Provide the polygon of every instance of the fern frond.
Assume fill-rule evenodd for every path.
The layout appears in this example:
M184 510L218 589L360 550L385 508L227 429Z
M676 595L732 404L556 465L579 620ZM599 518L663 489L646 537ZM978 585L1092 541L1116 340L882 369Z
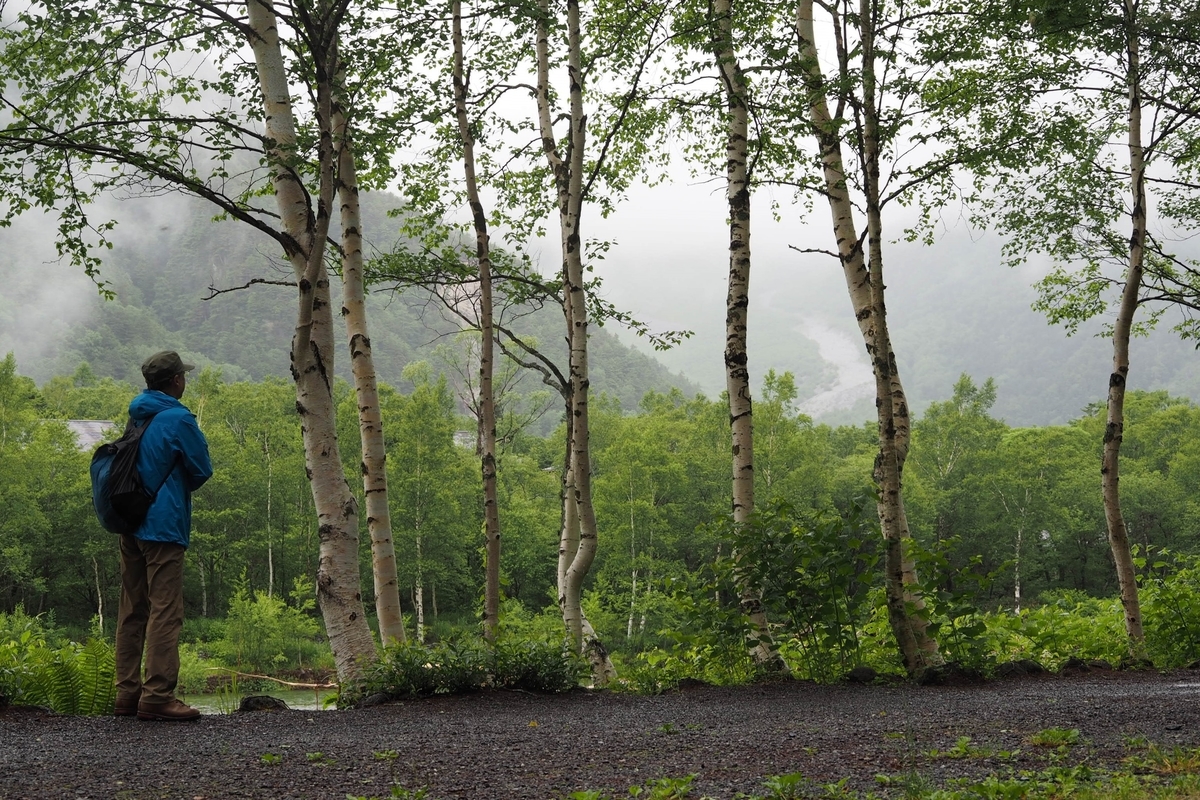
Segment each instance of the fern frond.
M78 713L89 715L104 715L112 712L115 699L115 652L113 647L103 640L91 638L80 652L81 694Z
M53 665L56 653L42 645L28 650L22 666L23 668L16 702L29 705L53 706Z
M72 643L60 649L51 664L50 675L51 681L50 686L51 706L58 714L79 714L83 680L81 674L79 653L81 648L76 644Z

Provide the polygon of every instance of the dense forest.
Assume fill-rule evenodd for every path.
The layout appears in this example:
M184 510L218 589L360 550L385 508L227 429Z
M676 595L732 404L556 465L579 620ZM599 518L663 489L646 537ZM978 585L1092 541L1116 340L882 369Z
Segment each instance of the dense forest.
M197 200L167 198L154 204L127 202L113 206L125 221L114 234L118 244L105 256L103 274L117 292L114 300L104 301L86 278L53 261L52 230L20 220L0 237L9 246L0 255L0 344L32 363L22 362L22 372L41 384L56 374L68 374L85 361L95 375L140 384L138 366L146 354L164 346L186 352L199 366L216 368L227 381L288 377L288 337L294 322L294 298L285 286L250 284L253 279L278 278L279 260L244 224L213 221L211 211ZM461 328L422 290L379 284L371 295L371 315L376 321L376 364L380 379L404 391L411 389L402 372L411 361L428 360L454 375L454 337ZM600 329L593 334L596 357L595 391L618 397L623 407L633 411L645 391L678 388L691 395L696 386ZM524 308L517 323L522 332L555 352L564 351L560 311L545 307L532 315ZM376 231L400 230L386 213L402 203L395 195L364 195L364 227ZM49 297L40 275L53 275L56 288ZM342 358L337 373L349 380L349 366ZM380 241L377 251L392 246Z
M80 323L56 332L27 307L48 282L28 268L43 241L19 241L5 255L7 336L21 338L3 365L0 443L9 469L0 592L13 630L40 613L106 637L114 601L112 544L87 513L86 452L75 445L69 420L121 419L145 353L172 346L202 363L185 399L208 437L218 472L198 498L186 591L196 642L224 641L223 659L244 663L228 636L262 614L311 643L316 609L345 701L361 697L380 663L425 671L424 642L459 641L438 626L457 622L501 661L513 637L547 642L554 659L586 660L594 685L609 685L629 663L666 663L727 681L781 671L830 681L863 664L918 679L957 663L985 670L1022 655L1055 662L1084 651L1138 665L1194 660L1196 529L1197 410L1191 344L1200 338L1200 269L1192 243L1200 193L1200 121L1192 79L1200 65L1194 9L1140 2L892 3L650 0L634 3L386 4L333 0L167 3L40 0L5 17L0 43L8 120L0 134L4 225L46 212L57 257L95 285L103 306L63 298L60 316ZM635 189L687 173L719 191L724 307L696 339L724 374L707 393L607 334L619 325L658 351L681 345L691 331L646 323L613 301L601 279L617 243L596 233ZM1025 370L1031 343L1013 305L978 277L923 293L921 261L962 260L934 249L952 221L998 236L992 257L1032 283L1032 310L1070 335L1099 334L1101 351L1048 345ZM793 282L753 283L763 263L750 238L766 214L804 231L788 250L827 263L842 300L837 324L807 313ZM849 393L847 425L817 424L802 404L845 382ZM1057 609L1099 626L1064 643L1048 622ZM689 304L686 280L664 278L666 303ZM112 198L138 198L133 225L119 223ZM866 357L854 382L833 350ZM774 326L758 326L763 307L791 306ZM1043 415L1016 413L1054 395ZM945 356L956 341L970 358Z
M1101 406L1063 426L1013 428L991 416L995 387L962 376L948 401L933 404L914 424L913 456L906 483L913 535L932 558L946 561L934 573L948 590L975 581L979 608L1013 610L1071 592L1105 598L1115 587L1095 475L1103 421ZM626 413L614 399L595 411L597 512L607 536L585 593L589 614L606 641L628 655L668 644L663 632L680 626L678 592L721 553L725 536L716 522L725 516L727 415L722 402L675 392L648 392L635 413ZM0 376L0 440L6 472L0 589L4 611L51 612L59 623L81 631L102 621L111 636L119 587L113 535L100 529L90 509L87 460L64 421L83 418L121 419L135 387L95 375L86 365L37 387L9 357ZM191 619L224 619L236 595L287 595L315 580L316 534L290 388L283 380L227 382L208 369L189 388L187 397L210 443L216 475L196 497L195 530L188 556L186 598ZM383 390L390 488L405 616L414 636L443 635L456 624L472 625L481 589L480 512L474 440L456 442L455 433L473 425L461 415L445 375L418 361L404 372L411 391ZM830 428L796 414L793 378L771 374L755 409L760 440L757 482L766 524L852 516L870 496L874 435L870 425ZM1200 516L1193 489L1200 479L1200 407L1157 391L1131 397L1125 480L1128 523L1149 581L1163 574L1164 552L1196 553ZM514 618L554 611L553 553L558 541L561 430L541 436L514 425L499 458L500 511L505 527L502 589ZM345 441L351 444L353 392L341 381L337 390ZM357 472L358 454L350 445L342 451L348 480ZM857 546L865 557L877 546L868 526ZM370 587L370 553L363 550L364 587Z

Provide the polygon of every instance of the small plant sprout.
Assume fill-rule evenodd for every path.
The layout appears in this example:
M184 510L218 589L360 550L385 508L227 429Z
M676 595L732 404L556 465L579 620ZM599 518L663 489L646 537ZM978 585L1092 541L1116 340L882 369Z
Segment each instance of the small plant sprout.
M335 763L334 759L321 752L318 751L306 753L306 758L309 763L321 766L326 766Z
M397 785L392 786L388 797L391 800L427 800L429 791L425 788L411 789ZM359 796L347 795L347 800L385 800L376 796Z
M1145 770L1164 776L1185 776L1200 773L1200 748L1188 748L1176 746L1170 750L1162 749L1158 745L1150 744L1143 754L1126 758L1125 761L1136 769Z
M974 746L970 737L962 736L957 739L954 746L946 750L932 749L926 753L931 758L962 759L975 758L990 758L993 754L993 750L986 748L982 748Z
M1068 729L1052 727L1037 732L1030 736L1028 741L1031 745L1050 748L1061 747L1069 747L1080 743L1081 735L1079 729Z
M629 796L643 798L647 800L685 800L690 797L692 783L696 775L690 775L682 777L666 777L647 781L643 786L629 788Z
M268 765L276 765L282 762L282 755L268 752L261 754L259 759L261 764Z
M1152 746L1147 737L1139 735L1127 735L1123 737L1123 744L1127 750L1146 750Z
M766 796L772 800L789 800L802 797L804 791L810 783L800 772L768 777L762 785L771 793Z

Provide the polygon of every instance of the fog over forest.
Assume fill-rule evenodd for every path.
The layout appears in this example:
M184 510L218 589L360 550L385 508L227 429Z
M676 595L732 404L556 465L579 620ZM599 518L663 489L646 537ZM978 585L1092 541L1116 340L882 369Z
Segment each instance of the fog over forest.
M1014 270L1001 263L999 237L987 232L967 231L961 223L943 230L933 248L897 241L886 250L890 318L901 374L916 409L950 396L954 380L965 371L978 381L994 377L999 391L993 413L1013 425L1058 424L1078 416L1086 405L1104 399L1112 349L1096 321L1071 338L1031 308L1041 264ZM682 183L652 189L638 188L610 219L593 221L592 234L616 242L604 261L595 264L606 298L657 330L688 329L695 335L672 351L656 352L643 340L611 324L605 329L663 364L652 388L674 386L716 397L723 389L724 311L727 271L723 197L708 187ZM752 379L756 392L767 369L796 374L800 412L832 424L861 422L873 417L873 384L837 262L825 255L799 253L790 248L828 248L819 215L806 227L802 210L783 204L779 222L760 211L754 231L749 346ZM267 374L286 375L293 296L283 287L259 288L202 302L208 285L234 285L243 273L224 269L230 239L239 240L246 275L272 278L273 243L232 223L211 223L197 202L169 196L103 204L94 216L121 219L102 276L116 285L122 302L145 302L145 287L129 270L204 273L167 281L185 305L218 314L256 294L279 318L264 331L229 329L224 336L244 339L236 350L259 347L273 352ZM53 220L31 213L0 233L0 352L14 351L21 371L39 381L73 369L85 352L87 334L104 310L94 285L76 268L55 259ZM1131 388L1162 389L1200 401L1200 354L1170 331L1170 315L1152 336L1132 342ZM426 357L447 325L431 310L417 331L388 330L401 320L385 311L372 321L385 379L396 383L406 361ZM201 353L221 367L226 380L261 376L263 369L244 358ZM377 213L366 229L381 248L396 240L396 222ZM555 269L555 248L544 242L532 251L546 274ZM187 321L162 319L183 338L168 345L189 349ZM543 312L542 336L555 336L556 311ZM397 302L388 292L376 293L375 306L390 308ZM417 345L413 348L387 345L390 335ZM149 303L163 319L162 298ZM409 303L423 304L418 292L408 292ZM621 399L628 409L638 400L630 395ZM395 200L376 201L378 213ZM115 371L92 363L99 375Z
M1100 336L1104 322L1083 325L1073 338L1030 307L1036 296L1033 285L1048 265L1034 262L1016 270L1001 263L1001 238L987 231L969 231L962 221L948 220L932 248L897 240L885 249L884 273L888 291L888 312L900 373L915 410L950 396L953 382L965 371L979 382L993 376L999 393L992 413L1014 425L1060 424L1078 416L1086 405L1104 400L1112 359L1111 340ZM830 256L799 253L789 247L832 249L832 239L822 206L812 216L781 201L781 221L770 220L765 197L757 208L751 244L753 262L748 346L753 386L769 368L796 373L802 411L830 423L854 423L874 418L874 384L854 319L839 265ZM696 336L675 350L655 356L673 370L681 371L711 396L724 389L723 345L727 260L722 194L706 187L678 185L636 192L613 220L600 226L621 245L602 267L609 298L659 327L696 330ZM1200 354L1169 329L1178 318L1168 311L1155 334L1131 343L1130 388L1165 390L1200 401ZM889 239L901 239L901 223L893 223L885 232ZM620 219L654 220L637 229Z

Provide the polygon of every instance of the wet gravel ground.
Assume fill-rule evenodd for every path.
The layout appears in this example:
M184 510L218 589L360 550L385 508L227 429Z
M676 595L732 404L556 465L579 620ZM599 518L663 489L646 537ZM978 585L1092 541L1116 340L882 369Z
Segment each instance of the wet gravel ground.
M1138 736L1166 748L1200 746L1200 671L1092 672L1083 675L1034 677L963 686L923 687L914 685L824 686L795 682L733 688L699 687L652 697L581 691L556 697L507 692L406 702L341 712L285 711L204 717L193 723L142 722L132 718L75 718L26 709L0 709L0 798L303 798L390 797L392 785L428 789L430 798L525 798L555 800L579 789L609 790L624 798L628 788L657 777L696 774L692 797L731 798L761 790L765 776L799 772L819 784L849 778L848 788L884 792L875 776L919 776L940 787L955 778L1045 769L1053 760L1117 769ZM1079 729L1082 739L1063 756L1029 743L1030 735L1051 727ZM938 756L966 735L977 752L967 759ZM1021 751L1015 755L984 757L986 751Z

